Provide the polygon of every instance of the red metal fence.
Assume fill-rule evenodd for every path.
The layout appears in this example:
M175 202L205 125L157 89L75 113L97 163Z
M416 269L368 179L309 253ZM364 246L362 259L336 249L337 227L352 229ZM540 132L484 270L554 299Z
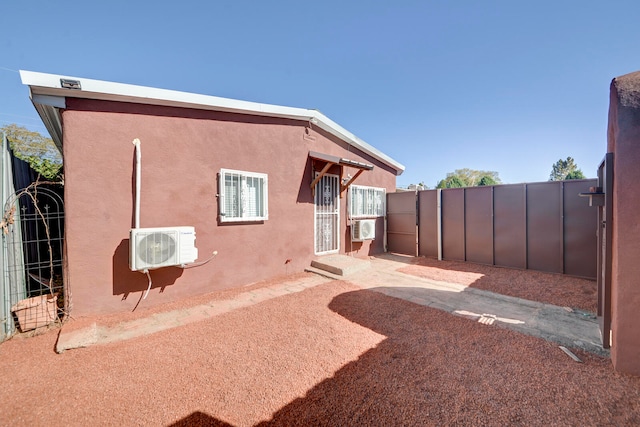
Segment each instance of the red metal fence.
M508 267L559 273L588 278L596 278L597 262L597 210L590 208L587 200L579 197L578 193L584 193L597 184L597 180L591 179L436 190L388 194L388 248L393 252ZM410 206L415 206L415 215L409 214Z

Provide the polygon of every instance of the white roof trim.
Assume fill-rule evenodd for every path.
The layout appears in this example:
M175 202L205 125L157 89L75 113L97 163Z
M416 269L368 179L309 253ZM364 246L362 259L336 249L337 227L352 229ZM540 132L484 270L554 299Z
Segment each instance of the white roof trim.
M396 170L398 176L404 171L405 166L373 147L316 110L272 105L198 94L104 81L20 70L22 83L30 87L31 99L55 142L60 148L62 144L61 137L60 119L52 120L54 113L58 115L62 104L51 102L54 97L74 97L86 99L95 99L200 109L310 121L317 126ZM61 78L80 81L81 89L61 88Z

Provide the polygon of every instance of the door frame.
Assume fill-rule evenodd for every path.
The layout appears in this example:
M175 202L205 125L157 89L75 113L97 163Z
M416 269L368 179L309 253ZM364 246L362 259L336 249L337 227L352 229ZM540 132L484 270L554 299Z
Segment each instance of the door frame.
M611 344L611 293L612 271L612 243L613 221L613 172L614 162L613 153L607 153L598 168L598 183L599 191L604 192L604 206L598 206L598 261L597 272L598 304L597 313L603 348L610 348Z
M315 185L314 206L314 255L322 255L335 253L339 253L340 249L340 232L341 228L340 205L340 176L336 174L331 174L325 173L318 181ZM335 226L333 232L332 240L334 243L335 248L318 251L319 248L322 249L319 244L318 237L318 214L328 214L336 216ZM322 185L325 181L325 178L334 180L335 185L330 185L331 196L335 199L335 204L333 212L318 212L319 202L324 196L324 190L318 185ZM316 171L315 178L320 174Z

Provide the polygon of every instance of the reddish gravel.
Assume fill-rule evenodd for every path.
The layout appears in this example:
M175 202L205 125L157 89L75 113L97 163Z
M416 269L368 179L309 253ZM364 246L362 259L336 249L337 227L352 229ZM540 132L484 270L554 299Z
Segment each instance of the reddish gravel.
M576 351L585 363L575 363L554 344L501 328L482 324L357 287L349 283L335 281L189 325L129 341L68 351L58 356L53 350L57 335L55 330L32 338L15 338L0 345L0 425L84 425L262 426L521 425L640 425L640 379L615 373L607 359Z
M428 279L460 284L505 295L561 306L597 313L597 281L557 274L526 270L520 270L454 261L440 261L430 258L421 257L413 259L414 264L400 269L397 271Z

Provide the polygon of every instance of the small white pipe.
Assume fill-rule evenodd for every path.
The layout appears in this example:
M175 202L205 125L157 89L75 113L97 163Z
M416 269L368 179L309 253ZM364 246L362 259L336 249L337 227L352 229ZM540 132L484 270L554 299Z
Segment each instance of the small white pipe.
M143 272L147 275L148 279L148 287L144 294L143 295L143 299L147 299L146 298L150 290L152 285L152 281L150 273L148 269L143 270Z
M135 227L136 229L140 227L140 199L141 177L141 155L140 140L137 138L132 141L135 147L136 157L136 178L135 185L136 183L135 206Z
M437 236L438 256L438 260L442 260L442 244L443 246L442 237L442 190L437 188Z

